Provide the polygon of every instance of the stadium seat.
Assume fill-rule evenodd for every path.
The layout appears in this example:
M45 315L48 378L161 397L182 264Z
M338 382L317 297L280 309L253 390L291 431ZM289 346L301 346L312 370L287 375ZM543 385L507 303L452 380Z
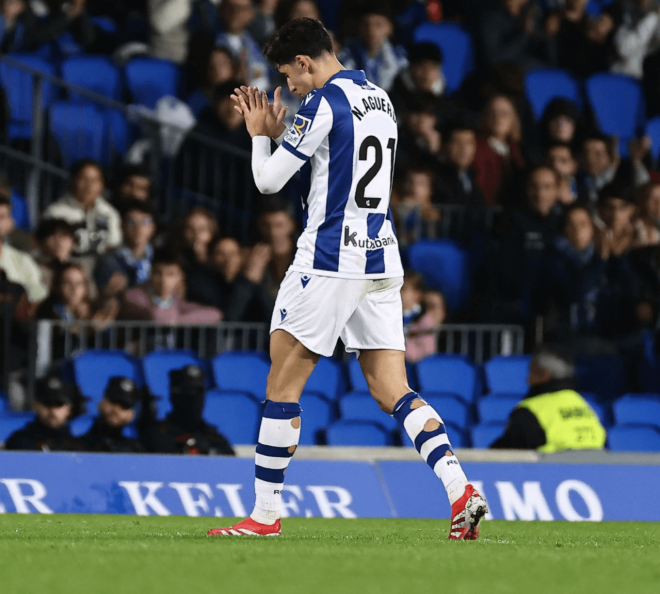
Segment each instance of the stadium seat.
M467 300L469 291L469 271L467 254L452 240L421 240L411 246L408 250L410 265L414 270L422 274L428 286L443 293L450 309L455 311L460 310Z
M301 426L300 445L319 445L320 439L320 431L328 426L334 421L333 406L331 402L321 393L305 390L302 395L301 404L303 412Z
M506 425L498 424L480 424L472 427L471 432L472 448L486 449L503 434Z
M128 88L133 96L135 103L140 104L152 109L156 106L157 101L164 96L179 96L181 73L179 66L173 62L149 57L141 56L133 59L126 65L125 70Z
M609 427L613 425L611 412L609 404L600 400L596 394L592 393L585 393L587 392L581 394L585 399L597 415L601 423L605 427Z
M5 396L0 396L0 415L4 414L5 412L9 410L9 405L8 401L3 397Z
M586 82L586 94L595 116L597 122L602 132L609 135L618 135L620 144L619 149L623 158L628 155L628 142L640 132L644 122L645 111L642 90L639 82L633 78L622 75L606 73L598 73L589 78Z
M10 139L23 138L30 138L32 134L31 126L32 120L33 78L29 72L2 62L0 66L0 81L5 91L10 111L10 119L8 129ZM11 54L8 56L21 62L30 68L46 74L55 75L53 66L41 58L28 54ZM55 100L59 90L50 83L44 82L42 86L42 108L47 109Z
M556 98L564 98L572 101L579 107L583 106L578 82L568 71L560 69L551 68L535 70L529 73L525 80L526 95L531 105L534 115L537 120L541 119L544 111L549 103Z
M532 356L513 355L511 356L497 356L486 362L484 366L487 388L490 393L526 394L528 390L527 379L529 372L529 366Z
M576 386L578 392L594 392L603 400L611 400L623 392L625 381L625 372L622 358L616 355L602 355L604 356L583 357L576 359Z
M342 421L334 422L327 430L326 435L327 444L331 446L350 446L379 447L391 445L391 437L388 432L379 425L375 423L363 421Z
M392 431L398 428L398 422L391 416L382 411L374 399L370 397L368 398L356 393L345 395L339 402L340 416L342 420L351 421L363 421L376 423L388 431Z
M434 355L424 359L417 364L417 372L420 391L424 393L433 392L453 393L468 403L472 402L480 391L480 384L477 374L477 370L472 363L460 355Z
M357 358L351 358L348 363L348 369L350 384L353 391L364 391L368 392L368 385L364 376Z
M78 55L64 61L61 66L63 78L67 83L81 87L102 95L107 98L118 101L122 99L123 91L122 79L120 71L112 62L109 57L97 55ZM74 93L70 93L70 100L80 102L89 100L81 95Z
M318 8L322 18L322 21L329 31L338 32L342 23L340 22L342 0L324 0L318 3Z
M345 390L345 382L343 377L341 364L337 361L331 358L325 357L321 357L305 386L305 391L312 391L322 393L328 400L334 400L340 396Z
M134 358L122 351L106 350L89 350L74 357L73 362L75 381L82 395L92 400L88 405L89 411L94 411L97 403L103 398L103 394L110 378L114 376L122 376L133 380L137 385L142 386L142 376L139 364Z
M248 392L258 400L265 400L267 379L270 366L263 354L254 352L227 352L215 357L212 361L213 374L216 386L223 390L235 390Z
M419 395L439 413L445 423L453 425L458 428L464 429L471 424L470 410L468 404L461 398L452 394L436 393L425 392Z
M654 426L660 430L660 395L656 394L626 394L612 404L612 408L616 425L632 425L641 424Z
M16 190L12 188L10 198L11 199L12 215L16 228L26 230L30 230L31 226L30 221L30 215L26 199Z
M658 165L660 158L660 116L658 116L648 121L646 128L646 134L651 140L651 147L650 151L655 164Z
M608 431L608 440L610 451L629 452L660 452L660 431L656 427L640 425L636 426L627 425L625 426L615 426Z
M235 391L222 391L214 389L207 391L205 408L203 415L205 420L216 427L229 441L233 445L237 444L246 445L256 444L261 416L261 405L254 397L247 393Z
M121 111L109 109L104 111L104 117L107 134L107 140L109 152L108 156L111 161L114 154L124 157L132 141L136 140L135 135L130 128L126 117Z
M459 89L467 76L474 70L475 56L472 35L458 24L451 22L445 22L440 24L426 23L421 25L414 31L414 42L431 42L439 46L443 55L442 69L446 79L447 87L447 93L450 94Z
M94 416L90 414L85 414L87 415L82 415L75 418L70 422L70 426L71 432L74 437L79 437L83 435L89 431L93 424L94 420Z
M502 394L500 395L494 394L481 399L477 403L478 416L480 423L490 424L495 423L506 424L510 414L522 398L520 395Z
M6 442L10 435L23 427L34 419L34 414L27 412L25 413L11 413L0 416L0 443Z
M168 413L170 409L169 396L169 373L171 370L180 369L188 365L197 365L205 369L204 362L199 359L193 352L182 350L158 350L147 354L142 360L142 367L144 376L144 380L151 395L161 400L157 404L158 411L161 416ZM207 377L207 386L209 382Z
M51 109L49 121L50 131L57 142L61 152L64 167L68 169L77 161L83 158L92 158L103 164L107 164L109 159L109 151L105 118L103 112L91 104L82 104L69 101L57 102Z

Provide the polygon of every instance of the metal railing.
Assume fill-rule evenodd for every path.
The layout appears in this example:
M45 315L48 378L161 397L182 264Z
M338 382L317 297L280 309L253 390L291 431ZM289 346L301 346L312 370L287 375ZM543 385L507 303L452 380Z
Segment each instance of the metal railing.
M13 57L5 55L0 57L4 80L27 88L31 94L30 108L21 107L22 117L29 110L30 119L11 120L8 138L0 144L0 166L10 172L11 182L25 194L32 222L37 221L39 214L65 191L69 175L68 168L79 158L88 157L98 159L111 178L122 169L124 156L132 141L142 138L148 143L148 164L153 184L153 193L165 222L175 221L178 215L194 206L204 206L217 216L223 229L246 240L251 230L258 194L252 179L249 152L227 143L191 132L185 134L185 139L175 157L164 155L164 137L185 132L175 123L158 121L148 110L124 104L36 69ZM52 118L53 108L60 100L74 107L57 111L61 119ZM88 131L78 120L87 119L92 129ZM74 120L78 126L68 126Z

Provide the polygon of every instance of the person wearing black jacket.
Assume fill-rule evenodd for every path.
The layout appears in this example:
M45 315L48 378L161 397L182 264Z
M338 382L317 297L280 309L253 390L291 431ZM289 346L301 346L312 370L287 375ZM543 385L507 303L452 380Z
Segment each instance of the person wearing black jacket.
M81 439L84 449L91 452L136 453L144 452L142 445L136 440L127 437L123 434L125 427L131 423L135 417L135 407L139 402L141 393L132 380L125 377L115 376L110 378L102 400L98 406L98 415L89 431Z
M36 419L12 434L5 443L5 449L10 450L63 451L78 451L82 449L80 441L72 435L69 426L69 421L72 411L74 399L73 390L56 377L48 377L37 382L34 408L36 415Z
M141 435L141 441L148 452L166 454L209 455L235 455L234 451L226 438L213 426L205 422L202 417L205 403L205 374L199 366L189 365L180 369L170 371L170 399L172 410L165 419L148 425Z

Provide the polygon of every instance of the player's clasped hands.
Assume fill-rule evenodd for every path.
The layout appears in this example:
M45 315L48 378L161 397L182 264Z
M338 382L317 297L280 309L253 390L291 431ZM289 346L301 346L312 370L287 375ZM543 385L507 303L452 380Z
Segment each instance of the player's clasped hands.
M275 139L280 136L286 127L283 121L288 108L283 106L281 100L281 86L275 90L273 104L269 103L266 92L254 87L241 86L235 89L235 94L231 96L236 104L234 108L244 117L248 131L252 137L259 136L267 136Z

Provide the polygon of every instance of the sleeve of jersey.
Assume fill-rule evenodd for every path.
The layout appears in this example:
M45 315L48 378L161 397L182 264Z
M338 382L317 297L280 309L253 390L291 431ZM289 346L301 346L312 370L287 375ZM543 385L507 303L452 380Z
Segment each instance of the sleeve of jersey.
M324 99L321 92L317 91L312 95L307 97L301 108L295 116L293 123L280 146L304 162L310 159L330 132L333 122L333 114L328 101Z

